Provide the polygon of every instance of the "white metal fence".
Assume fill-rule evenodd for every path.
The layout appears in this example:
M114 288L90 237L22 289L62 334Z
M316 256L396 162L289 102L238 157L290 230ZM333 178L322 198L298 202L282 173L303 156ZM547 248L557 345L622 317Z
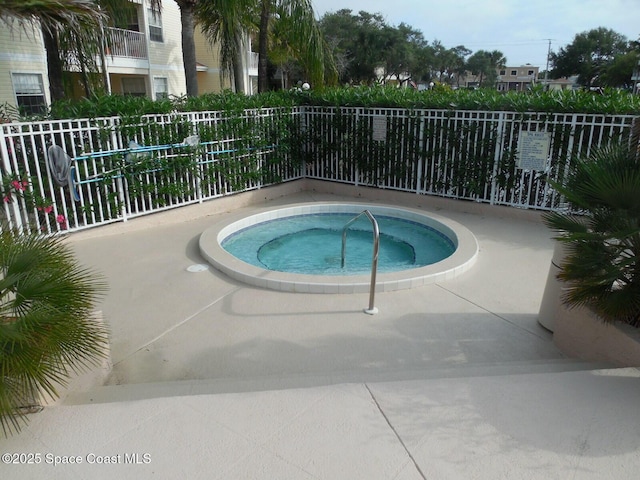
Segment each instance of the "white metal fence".
M168 115L147 115L132 123L119 117L6 124L0 125L0 227L30 231L34 229L47 233L70 231L123 220L133 217L297 178L301 176L300 162L291 155L288 140L299 112L272 109L246 111L239 116L227 116L220 112L177 113Z
M82 229L276 183L304 177L543 210L559 208L561 201L546 182L547 176L562 181L573 156L588 154L592 147L626 137L638 123L638 116L429 110L303 107L296 109L255 109L233 116L219 112L198 112L143 116L134 122L119 117L6 124L0 125L0 226L51 233ZM550 143L540 166L520 165L523 132L539 132Z
M622 139L629 135L638 117L558 113L530 113L470 111L345 108L314 108L306 108L305 127L309 138L306 171L307 177L470 200L518 207L548 210L558 208L561 200L548 184L547 178L562 181L572 158L588 154L593 147ZM537 132L549 144L539 165L521 164L523 132ZM542 152L533 152L539 157Z

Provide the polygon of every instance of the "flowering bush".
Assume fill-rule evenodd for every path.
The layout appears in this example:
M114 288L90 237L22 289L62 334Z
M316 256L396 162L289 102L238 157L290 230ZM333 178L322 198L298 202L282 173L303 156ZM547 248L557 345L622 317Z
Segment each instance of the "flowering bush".
M37 190L29 179L13 176L6 179L0 186L0 196L4 204L10 204L21 200L28 212L35 212L39 217L40 223L45 222L48 215L55 214L55 209L52 200L42 197L34 192ZM55 220L63 229L66 229L66 217L63 215L56 215Z

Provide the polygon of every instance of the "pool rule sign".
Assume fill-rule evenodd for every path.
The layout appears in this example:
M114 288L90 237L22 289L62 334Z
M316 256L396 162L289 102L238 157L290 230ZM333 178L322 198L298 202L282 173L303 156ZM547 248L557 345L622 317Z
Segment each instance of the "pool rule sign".
M544 170L549 153L551 137L551 134L547 132L537 132L521 131L519 135L518 162L518 168L526 170L533 170L540 171Z
M385 142L387 134L387 117L380 115L375 115L372 119L372 141L378 141Z

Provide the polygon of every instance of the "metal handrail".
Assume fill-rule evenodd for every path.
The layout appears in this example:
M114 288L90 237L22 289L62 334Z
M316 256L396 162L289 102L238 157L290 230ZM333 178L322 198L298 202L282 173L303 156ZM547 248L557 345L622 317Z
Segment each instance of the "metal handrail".
M375 290L377 269L379 246L379 227L375 218L369 210L365 210L354 217L343 227L342 238L341 268L344 268L345 264L346 246L346 237L349 226L357 220L360 216L365 215L368 217L372 224L373 230L373 251L371 273L371 277L369 303L369 308L364 310L365 313L373 315L377 313L378 309L374 307Z
M107 46L108 50L107 54L116 57L124 57L140 59L148 59L147 45L145 39L145 34L140 32L111 27L107 29Z

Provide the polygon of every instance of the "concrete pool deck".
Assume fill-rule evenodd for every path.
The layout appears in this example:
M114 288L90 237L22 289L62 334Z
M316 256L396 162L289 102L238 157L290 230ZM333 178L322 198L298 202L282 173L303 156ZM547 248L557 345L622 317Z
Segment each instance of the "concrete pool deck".
M20 434L0 441L3 452L42 453L40 465L0 465L1 478L47 478L330 479L514 479L633 479L640 467L640 420L636 414L640 396L640 371L633 369L605 369L566 358L552 343L551 334L536 322L553 248L549 233L534 212L305 181L209 202L70 235L69 241L82 263L106 275L111 290L99 307L112 332L112 373L106 385L86 391L72 391L57 404L34 416ZM198 234L229 212L306 202L354 200L352 194L371 201L418 208L451 218L473 231L481 249L474 267L458 278L418 288L376 294L377 316L364 315L368 294L328 295L279 292L243 285L212 269L192 273L188 267L205 263L198 251ZM80 456L81 464L52 466L56 456ZM97 460L114 460L118 465L89 463Z

